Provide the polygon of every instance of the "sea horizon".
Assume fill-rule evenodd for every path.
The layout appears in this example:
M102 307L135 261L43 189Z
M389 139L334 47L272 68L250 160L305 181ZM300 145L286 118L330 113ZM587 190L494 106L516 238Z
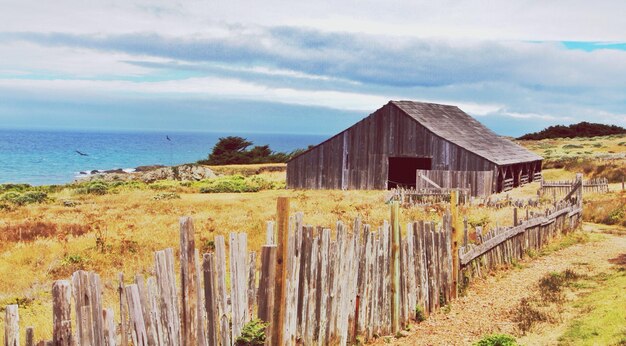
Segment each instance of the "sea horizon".
M149 165L162 165L169 166L195 162L207 158L213 147L220 137L231 136L240 136L252 141L254 145L269 145L272 150L278 152L288 152L311 145L315 145L326 139L329 135L322 135L251 132L175 131L151 130L130 130L116 129L106 130L84 129L36 128L0 128L0 184L9 183L24 183L34 185L47 185L72 183L81 173L95 170L128 169Z

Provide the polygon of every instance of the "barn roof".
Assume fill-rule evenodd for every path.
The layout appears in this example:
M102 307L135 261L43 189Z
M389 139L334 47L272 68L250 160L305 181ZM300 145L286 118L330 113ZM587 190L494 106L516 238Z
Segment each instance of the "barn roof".
M411 101L390 101L397 107L436 135L494 163L498 165L505 165L523 162L542 160L539 156L511 141L501 137L455 106Z
M521 146L507 139L501 137L464 112L456 106L412 101L392 101L388 103L394 105L434 134L498 165L505 165L542 160L544 159ZM289 161L303 155L347 131L346 129L315 146L293 157Z

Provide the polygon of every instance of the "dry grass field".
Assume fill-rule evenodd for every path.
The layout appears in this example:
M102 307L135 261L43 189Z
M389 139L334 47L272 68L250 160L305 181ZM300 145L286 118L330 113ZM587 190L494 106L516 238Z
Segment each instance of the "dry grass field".
M105 305L114 307L117 314L116 283L117 272L123 272L129 282L136 273L151 274L154 251L169 247L178 248L178 219L182 216L193 216L196 233L196 244L202 253L212 249L214 236L236 231L248 231L248 248L258 251L264 241L266 222L274 217L276 198L281 195L291 197L291 211L303 211L305 223L333 228L338 219L349 224L358 216L366 223L377 226L389 217L389 207L384 203L385 191L301 191L284 189L284 164L260 166L255 165L214 167L216 173L226 175L211 181L187 183L163 181L150 184L138 183L77 184L34 189L5 186L0 192L0 309L9 304L19 304L21 325L34 325L38 338L51 336L51 306L49 293L52 282L57 279L66 279L78 268L99 272L105 285ZM601 175L600 166L611 165L603 172L625 171L626 137L594 139L554 140L522 143L541 155L550 154L550 163L565 159L592 165L587 177ZM614 192L601 196L586 196L591 202L586 203L585 218L597 222L624 222L625 193ZM496 225L511 225L512 208L496 210L474 206L462 209L471 224L492 227ZM401 223L422 219L440 220L444 207L403 209ZM580 166L571 163L544 171L545 179L572 179ZM539 185L535 183L512 191L511 197L535 197ZM565 147L569 144L584 146L571 151ZM231 190L252 192L218 193Z
M621 154L623 158L626 153L626 135L612 135L610 136L568 138L546 139L535 141L519 141L520 144L548 160L557 159L567 157L574 157L578 158L585 157L595 158L599 155L604 156L609 156L613 154Z

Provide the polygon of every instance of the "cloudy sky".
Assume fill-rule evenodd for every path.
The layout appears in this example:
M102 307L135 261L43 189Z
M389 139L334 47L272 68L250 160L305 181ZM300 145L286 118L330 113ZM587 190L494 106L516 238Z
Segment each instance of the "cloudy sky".
M129 129L331 134L345 128L391 100L406 99L457 105L497 132L506 135L517 135L553 124L567 124L585 120L626 126L626 1L544 1L303 1L128 1L61 0L57 1L0 1L0 128L50 128Z

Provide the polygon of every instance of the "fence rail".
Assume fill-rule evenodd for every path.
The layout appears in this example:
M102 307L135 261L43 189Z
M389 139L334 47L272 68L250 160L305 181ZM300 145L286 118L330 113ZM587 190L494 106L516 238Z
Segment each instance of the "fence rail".
M425 188L415 189L411 188L407 189L401 188L397 188L390 191L390 192L386 199L387 203L395 200L404 206L423 205L427 205L441 203L450 203L452 192L456 190L458 197L457 204L466 204L470 199L470 193L469 189L434 188Z
M493 182L493 177L494 173L491 171L460 171L438 170L416 170L416 189L431 188L460 189L468 189L471 196L488 196L494 191Z
M541 180L541 190L544 195L551 196L561 196L566 195L570 192L575 181L573 180L547 181ZM608 179L604 178L598 178L596 179L585 180L581 183L583 184L583 193L604 193L609 192Z
M441 223L418 221L408 223L403 234L398 221L399 212L398 203L391 204L391 220L376 229L357 220L350 226L337 222L334 230L306 225L302 212L289 216L289 204L279 198L276 223L268 222L265 245L260 249L260 256L248 249L247 233L230 233L227 239L220 235L214 237L215 251L200 256L195 246L193 221L186 217L180 219L180 271L176 274L174 252L171 248L154 252L154 276L137 275L132 283L125 283L121 277L119 293L121 314L115 322L112 309L103 307L101 279L96 273L79 271L68 280L58 280L52 286L53 315L53 345L128 345L130 340L133 345L235 345L247 323L256 318L268 322L266 345L347 344L397 332L421 311L427 316L456 297L458 278L503 259L521 256L525 247L544 243L558 230L576 226L580 212L580 200L575 196L561 203L558 210L520 224L506 231L493 231L483 236L481 244L457 248L458 233L454 230L456 206L444 215ZM5 345L19 345L19 319L17 306L8 306L5 311ZM29 326L27 345L34 345L34 330Z
M546 210L544 215L528 217L525 221L518 223L517 218L517 209L514 209L514 226L510 228L497 228L484 235L479 227L476 231L477 244L467 244L467 239L459 251L459 256L462 278L481 275L481 271L492 269L501 264L510 263L523 257L526 251L541 249L552 237L575 228L580 222L582 211L582 196L583 186L582 175L569 187L569 193L565 198L557 203L553 209ZM469 238L465 229L465 239Z

